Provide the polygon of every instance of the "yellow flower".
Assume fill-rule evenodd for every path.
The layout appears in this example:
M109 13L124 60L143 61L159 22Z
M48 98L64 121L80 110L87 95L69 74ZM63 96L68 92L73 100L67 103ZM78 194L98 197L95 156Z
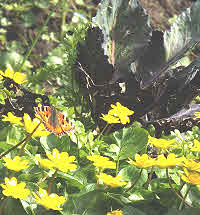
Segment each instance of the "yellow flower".
M200 172L200 163L198 163L193 160L184 160L184 167L187 167L185 168L189 169L193 171L197 171Z
M0 80L4 79L3 78L2 74L3 75L4 75L3 71L0 70Z
M104 162L109 160L109 158L107 157L102 156L98 155L94 155L90 156L87 156L87 160L88 159L95 162L99 161Z
M118 209L119 210L112 211L107 213L107 215L123 215L123 212L122 211Z
M176 145L171 145L173 144L177 141L174 139L173 140L159 139L149 136L147 137L149 138L148 142L156 147L160 149L167 149L171 147L176 147Z
M5 180L5 184L1 184L1 185L3 189L3 191L2 191L4 195L9 197L10 196L17 199L17 198L22 199L26 199L29 194L30 194L30 190L25 188L26 184L24 182L17 184L17 179L14 177L13 177L10 179L6 177Z
M21 123L22 117L17 117L10 112L8 112L8 116L4 115L1 116L5 117L1 120L3 121L7 121L13 124L17 124L18 125L23 126L23 125L22 121Z
M118 102L117 101L116 106L112 104L111 103L111 107L112 109L107 113L110 115L112 115L116 117L120 117L119 118L122 124L125 124L130 122L130 120L128 116L133 115L134 113L134 111L130 110L126 107L122 105Z
M99 161L97 161L93 163L93 165L99 168L103 168L116 169L116 163L112 161L106 161L103 163Z
M113 177L110 175L104 174L106 173L101 173L101 175L97 175L98 179L102 180L103 184L108 186L115 187L119 187L123 186L127 184L127 182L122 181L122 176L119 176Z
M25 113L23 118L24 120L24 124L25 128L28 133L32 133L32 132L37 126L40 122L40 120L36 118L35 117L32 121L30 117L27 113ZM51 133L47 131L46 132L44 124L42 122L40 125L34 133L33 136L34 137L47 136Z
M117 118L114 116L107 114L102 114L103 117L99 117L101 118L109 124L116 123L120 123L119 118Z
M126 107L122 105L118 102L116 102L116 106L112 104L111 105L112 110L109 111L110 114L119 116L122 115L126 115L128 116L134 114L134 111L130 110Z
M154 159L150 157L146 154L143 154L141 157L138 153L137 155L136 153L135 158L136 161L134 161L129 158L130 161L128 162L132 165L134 165L138 167L139 168L147 168L153 166L155 162L155 159Z
M35 156L36 160L40 163L40 165L47 169L55 170L53 168L53 162L48 159L41 159L39 155L37 155Z
M61 171L66 172L69 170L75 170L77 167L78 166L72 163L75 159L75 156L69 156L67 152L63 152L59 153L60 152L56 149L53 149L53 153L51 154L52 153L47 153L47 157L53 162L53 166Z
M4 73L1 71L0 74L4 76L14 80L15 82L19 84L23 84L24 83L28 81L24 79L27 77L26 76L25 74L17 72L15 74L14 71L12 68L7 68Z
M167 157L167 159L163 154L159 156L158 156L157 160L156 160L154 165L161 168L171 168L177 166L183 166L183 162L185 159L184 157L176 158L176 155L172 153L170 153Z
M58 210L62 210L62 208L60 208L60 205L64 204L66 201L65 197L63 196L58 196L57 194L53 193L49 195L48 195L47 191L42 189L43 188L39 188L39 195L33 194L35 198L35 200L36 202L42 205L47 209Z
M114 123L120 123L125 124L130 122L130 120L128 116L132 115L133 113L134 115L134 111L130 110L126 107L122 105L118 102L117 101L116 106L112 104L111 103L111 108L112 108L106 115L102 114L103 117L99 117L101 118L109 124Z
M185 167L184 170L185 175L179 172L180 176L181 174L181 179L188 183L200 186L200 174L199 174L195 172L189 172Z
M3 158L6 163L3 165L5 166L9 169L16 171L19 171L25 169L29 167L28 162L27 160L21 160L21 157L17 156L15 156L13 160L9 158L3 157L5 158Z
M109 160L109 158L98 155L94 155L90 156L87 156L88 159L94 162L93 165L94 165L99 168L103 168L116 169L116 163L112 161Z
M50 169L55 168L56 168L61 171L66 173L69 170L75 170L77 167L78 166L72 163L75 159L75 156L69 156L67 152L63 152L59 153L60 152L56 149L53 149L52 155L51 153L46 153L46 154L49 159L42 159L38 160L38 158L36 158L40 163L41 165L45 166Z
M9 79L13 79L14 74L14 70L11 68L7 68L4 73L3 75L6 77L11 78Z
M194 115L198 118L200 118L200 112L195 112Z
M26 75L18 72L17 72L15 73L14 74L13 79L16 83L21 84L25 83L26 82L28 81L26 79L25 81Z
M188 147L192 150L190 151L200 152L200 142L198 140L194 139L194 146L190 146Z

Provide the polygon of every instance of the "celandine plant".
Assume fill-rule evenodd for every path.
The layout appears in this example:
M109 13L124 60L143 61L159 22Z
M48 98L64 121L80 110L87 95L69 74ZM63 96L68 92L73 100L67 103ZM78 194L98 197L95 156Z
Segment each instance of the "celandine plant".
M49 132L45 130L45 121L43 124L40 118L31 119L29 115L25 114L23 118L17 117L10 113L1 119L10 123L22 132L27 132L28 136L17 146L23 145L19 151L15 146L2 154L3 161L4 177L1 184L2 190L2 201L1 206L4 212L10 214L5 207L8 199L19 199L15 209L20 211L19 206L21 201L27 214L34 214L41 213L48 214L47 210L55 210L64 213L67 211L75 212L81 214L84 210L88 210L88 213L106 214L132 214L136 212L146 211L148 207L142 210L135 205L147 201L151 206L155 204L157 197L161 192L173 199L173 205L170 200L164 207L162 201L166 201L166 198L160 200L159 206L161 210L176 205L181 211L188 207L193 207L192 202L187 198L190 192L198 192L198 187L200 184L200 165L196 160L199 154L191 154L192 151L199 152L199 141L194 138L194 144L190 141L186 141L178 134L171 140L172 136L164 139L158 139L149 135L145 130L136 125L120 130L108 136L103 136L101 132L98 137L92 140L93 144L85 142L85 144L81 146L76 145L75 150L67 150L73 153L84 153L84 155L76 157L70 155L65 151L64 146L60 147L61 142L59 137L51 146L47 147L50 140L48 137L52 137ZM107 114L102 114L102 120L107 122L106 128L112 125L120 123L125 124L130 122L129 117L135 113L117 102L116 105L112 104L110 109ZM41 138L41 146L37 148L34 156L30 138L37 138L42 136L47 138L44 144ZM72 141L74 140L78 141L80 133L77 132L78 126L70 134L71 140L65 137L61 137L70 144L77 144ZM154 154L147 152L146 144L154 148ZM60 152L56 147L63 148L64 151ZM6 73L2 74L2 79L4 79ZM104 208L100 206L104 201ZM96 198L95 202L90 198ZM85 198L88 202L85 206ZM72 133L77 134L73 137ZM10 204L14 204L12 200ZM79 202L72 204L75 201Z
M147 104L143 97L136 97L136 102L142 102L125 106L116 95L110 97L112 103L103 103L104 111L100 112L96 111L98 118L96 119L97 125L100 121L101 131L95 133L94 129L82 123L84 118L79 118L72 114L74 120L69 121L57 106L53 106L41 96L39 101L34 100L30 91L24 91L22 85L28 83L25 75L9 68L0 72L1 83L0 88L4 102L9 105L9 111L1 116L1 124L2 128L0 138L0 171L0 214L7 215L14 214L46 215L50 214L125 215L146 214L150 215L196 213L200 211L199 207L200 165L199 161L200 143L200 130L196 127L184 134L175 129L169 136L154 137L154 132L145 130L137 121L131 124L132 119L139 119L145 109L140 111L138 107L143 107L142 103ZM122 65L129 67L139 46L135 44L127 40L127 48L117 33L120 33L119 29L127 26L129 22L130 11L134 14L138 5L137 1L114 1L102 1L101 8L96 18L104 27L99 24L105 32L105 38L112 31L117 51L115 58L111 54L110 62L119 69L114 72L123 71ZM151 78L152 73L142 74L137 69L136 76L140 79L141 90L149 87L150 80L156 83L160 71ZM198 66L198 61L184 70L183 78L185 86L195 77ZM111 82L105 84L93 82L94 76L79 64L83 74L87 76L88 84L94 83L94 87L113 86ZM186 32L179 29L184 35L191 36L188 44L184 44L187 49L196 43L198 32L191 34L193 27ZM25 109L14 100L19 101L19 92L25 94L21 97L33 101L34 107ZM200 7L199 0L192 9L192 19L198 27L198 11ZM96 91L92 97L90 93L90 102L93 112L95 105L94 99L98 100L96 96L102 97L102 91ZM114 42L104 46L108 54L114 50ZM106 12L106 17L110 22L100 22L100 12ZM133 40L136 34L130 35L128 29L120 29L125 31ZM140 9L136 17L141 16L146 19ZM112 128L119 126L124 127L113 132ZM134 68L141 66L140 62L133 61L137 64ZM112 19L117 14L120 21ZM156 102L161 98L157 93ZM123 9L123 13L118 13L118 9ZM185 21L183 14L179 20ZM151 105L146 108L151 112ZM199 118L199 113L195 113L196 117ZM168 33L165 40L169 40ZM33 110L40 110L39 114ZM112 28L106 27L108 23ZM179 86L179 91L184 86ZM124 24L119 26L122 20ZM135 105L135 109L129 107ZM134 46L130 46L129 42Z

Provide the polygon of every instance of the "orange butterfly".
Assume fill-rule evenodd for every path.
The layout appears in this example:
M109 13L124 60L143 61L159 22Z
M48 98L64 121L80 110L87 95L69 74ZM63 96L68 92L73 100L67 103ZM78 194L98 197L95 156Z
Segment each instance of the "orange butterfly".
M46 128L49 132L53 133L58 136L63 136L70 132L70 131L74 129L74 127L71 122L69 122L65 116L57 110L56 109L54 106L44 106L40 107L34 107L35 112L39 115L44 124Z

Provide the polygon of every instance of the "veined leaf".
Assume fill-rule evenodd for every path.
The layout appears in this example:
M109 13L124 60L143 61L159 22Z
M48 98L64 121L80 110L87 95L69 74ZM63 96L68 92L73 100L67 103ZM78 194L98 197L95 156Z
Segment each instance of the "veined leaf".
M100 9L99 9L95 18L94 17L94 22L98 24L103 31L104 35L104 46L107 55L112 56L111 62L116 67L120 74L115 73L113 80L120 78L117 76L126 74L131 63L142 54L145 48L150 40L152 30L149 22L149 18L143 8L139 4L136 0L103 0L100 5ZM112 50L110 55L109 52L106 48L107 43L112 44Z
M129 157L134 157L135 154L145 149L148 139L148 133L145 129L141 128L136 128L131 127L127 128L124 128L118 131L113 133L113 135L119 148L120 148L119 153L120 160L121 159L126 159Z
M199 0L190 8L189 8L179 16L177 18L175 22L171 27L170 30L165 32L164 35L164 44L166 52L167 60L169 60L175 56L177 55L182 57L183 50L184 51L188 51L186 50L200 40L200 2Z
M166 59L166 63L153 70L150 68L142 71L139 67L135 72L141 77L141 88L146 88L149 86L168 71L169 67L176 63L180 59L184 56L185 53L199 42L200 38L200 0L197 0L190 9L189 8L178 17L175 22L171 27L170 30L165 32L163 39L163 44L165 52Z

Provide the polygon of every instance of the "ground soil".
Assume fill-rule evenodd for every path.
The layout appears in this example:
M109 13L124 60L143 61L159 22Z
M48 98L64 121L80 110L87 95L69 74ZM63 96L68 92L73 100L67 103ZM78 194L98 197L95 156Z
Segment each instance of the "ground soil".
M139 1L144 8L145 8L147 12L150 17L151 23L154 27L160 30L165 30L169 28L170 27L169 18L171 18L175 15L177 15L184 11L187 8L191 6L194 1L195 0L139 0Z
M151 25L156 29L164 31L170 28L171 23L170 25L169 19L175 16L180 14L188 8L192 6L192 4L197 0L138 0L141 5L146 9L146 11L150 18ZM189 57L192 60L199 56L200 56L200 44L198 44L193 50L193 51Z

